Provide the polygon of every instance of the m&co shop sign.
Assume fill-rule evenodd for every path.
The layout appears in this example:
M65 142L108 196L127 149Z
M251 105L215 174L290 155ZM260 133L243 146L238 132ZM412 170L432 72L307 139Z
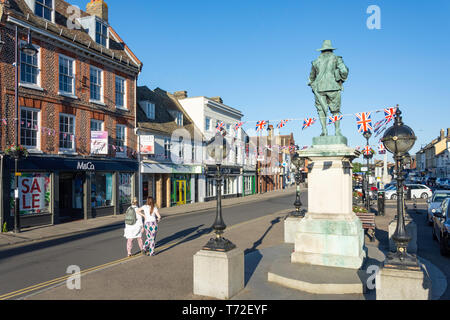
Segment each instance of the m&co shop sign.
M27 214L40 213L44 211L48 212L50 199L50 179L49 175L41 174L28 174L23 176L19 177L19 190L20 210L21 214Z

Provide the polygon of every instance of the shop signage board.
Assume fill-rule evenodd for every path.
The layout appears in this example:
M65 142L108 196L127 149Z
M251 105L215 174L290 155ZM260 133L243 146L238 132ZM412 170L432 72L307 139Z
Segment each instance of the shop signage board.
M141 154L152 155L154 154L154 136L152 135L141 135L140 138L140 152Z
M98 155L107 155L108 153L108 132L106 131L92 131L91 134L91 154Z

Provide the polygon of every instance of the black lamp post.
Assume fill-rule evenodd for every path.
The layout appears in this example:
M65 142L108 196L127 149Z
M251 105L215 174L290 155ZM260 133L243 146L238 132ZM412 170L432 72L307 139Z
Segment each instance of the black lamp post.
M363 133L363 135L367 141L366 146L366 148L364 154L364 158L367 159L367 171L365 176L366 178L366 208L369 213L370 207L370 199L369 180L369 173L370 169L369 168L370 164L370 160L373 156L373 154L371 151L369 144L369 140L372 135L372 134L369 129Z
M19 73L20 59L19 55L20 51L21 51L28 55L33 55L37 54L37 49L32 45L30 28L28 31L28 40L26 44L19 46L19 31L17 25L15 28L15 64L14 62L15 70L15 146L16 150L14 154L15 164L15 190L14 195L15 199L14 216L14 233L20 233L20 225L19 216L20 212L19 208L20 204L19 201L18 178L18 162L21 156L21 154L18 149L19 143L19 104L18 100L19 84Z
M396 162L397 174L397 224L396 229L392 237L397 247L396 253L389 253L384 267L397 266L407 268L407 267L414 268L418 267L417 259L415 255L407 253L407 247L411 238L406 232L404 214L404 207L403 203L404 197L404 183L403 162L405 154L412 148L417 138L411 128L403 124L400 108L397 107L396 115L394 125L385 131L382 141L386 149L393 154Z
M297 153L294 153L291 159L292 164L294 165L296 169L295 173L296 191L296 199L294 203L294 205L296 209L291 215L295 217L304 217L304 212L301 212L300 209L302 205L300 194L300 184L302 181L302 173L301 169L303 168L305 163L305 159L300 157Z
M216 235L216 238L211 238L203 248L203 250L207 250L225 252L232 250L236 247L233 243L222 236L226 227L222 215L222 208L221 204L222 192L222 178L221 167L222 161L226 158L229 151L225 137L227 131L223 130L220 134L219 131L211 140L207 142L207 151L210 156L215 159L216 167L216 171L215 175L217 200L216 211L216 217L212 227Z

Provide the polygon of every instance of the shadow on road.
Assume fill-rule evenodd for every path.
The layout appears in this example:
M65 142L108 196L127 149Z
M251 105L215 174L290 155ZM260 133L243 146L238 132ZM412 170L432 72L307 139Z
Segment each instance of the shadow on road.
M270 225L260 238L254 242L251 248L247 248L244 252L245 262L244 260L245 270L245 274L244 285L246 285L252 276L260 262L262 258L262 256L257 249L261 244L263 240L269 232L273 227L273 226L281 221L281 217L278 217L270 222ZM258 251L255 253L250 255L250 253L256 252L254 251Z
M3 259L30 252L48 248L54 246L61 245L70 242L75 241L109 232L119 229L123 229L123 222L121 222L116 225L111 225L106 227L102 227L91 230L74 235L66 236L59 238L51 240L42 240L41 242L35 243L25 244L15 248L0 250L0 261Z
M200 237L213 231L212 227L199 229L204 226L203 224L196 227L189 228L174 234L161 240L157 241L156 248L159 248L167 244L182 238L182 241L178 241L166 248L160 251L157 251L156 254L159 254L171 249L181 244L191 241Z

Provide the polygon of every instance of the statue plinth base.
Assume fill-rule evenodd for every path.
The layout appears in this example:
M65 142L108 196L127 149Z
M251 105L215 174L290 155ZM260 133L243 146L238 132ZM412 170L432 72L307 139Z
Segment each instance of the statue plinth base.
M313 146L328 145L343 145L347 146L348 141L346 137L342 136L321 136L317 137L314 137L313 140Z
M311 162L308 168L308 211L303 219L299 222L295 242L295 251L291 256L291 262L315 265L359 269L362 265L366 255L364 244L364 232L360 219L353 213L352 198L352 160L358 156L355 150L343 144L327 144L315 145L311 148L297 153L302 157L308 158ZM322 141L331 142L345 137L328 136L324 137L319 137L314 141Z

